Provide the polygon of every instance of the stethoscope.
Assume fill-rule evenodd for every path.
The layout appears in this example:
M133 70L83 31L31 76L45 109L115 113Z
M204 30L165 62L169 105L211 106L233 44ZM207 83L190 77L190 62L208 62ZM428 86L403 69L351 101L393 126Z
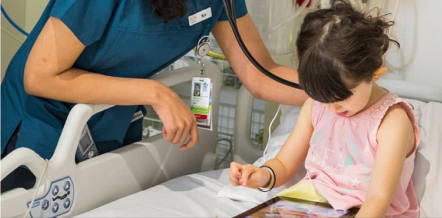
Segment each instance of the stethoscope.
M254 66L264 74L274 80L285 85L298 89L302 89L299 84L286 80L275 75L267 70L258 63L250 53L246 47L241 37L237 28L235 10L233 0L222 0L228 19L229 22L236 39L241 48L244 53Z

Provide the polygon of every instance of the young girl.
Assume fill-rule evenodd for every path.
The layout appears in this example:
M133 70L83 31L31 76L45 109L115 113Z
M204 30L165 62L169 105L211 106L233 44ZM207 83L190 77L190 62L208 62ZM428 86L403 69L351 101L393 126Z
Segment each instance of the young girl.
M355 207L360 207L357 217L382 217L387 216L418 217L419 209L411 178L414 167L415 152L419 141L418 127L411 107L401 99L375 83L387 70L382 64L384 55L392 41L385 32L391 24L380 17L367 16L353 9L349 4L342 1L333 1L330 9L321 9L307 15L301 28L297 42L299 62L299 78L302 86L310 98L304 104L296 124L285 144L274 159L268 161L261 168L249 164L241 165L232 161L230 172L230 182L235 186L241 185L266 191L284 184L294 175L298 168L305 160L307 176L293 187L282 193L286 195L327 202L340 211Z

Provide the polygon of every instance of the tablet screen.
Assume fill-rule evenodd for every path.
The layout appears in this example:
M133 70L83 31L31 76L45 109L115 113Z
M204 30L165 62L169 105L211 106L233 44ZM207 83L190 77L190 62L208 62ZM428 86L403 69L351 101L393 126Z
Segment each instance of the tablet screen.
M334 210L329 204L315 202L292 198L280 197L275 197L237 216L238 218L243 217L352 217L356 214L358 209L353 209L345 211L341 210Z

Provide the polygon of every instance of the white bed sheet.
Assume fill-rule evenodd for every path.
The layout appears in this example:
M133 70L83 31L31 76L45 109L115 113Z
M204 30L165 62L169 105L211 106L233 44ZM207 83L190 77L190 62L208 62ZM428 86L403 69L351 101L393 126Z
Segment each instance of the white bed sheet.
M77 216L78 217L231 217L239 214L255 206L256 203L235 201L227 198L218 198L217 195L220 190L229 183L228 169L217 170L188 175L176 178L143 191L136 193Z

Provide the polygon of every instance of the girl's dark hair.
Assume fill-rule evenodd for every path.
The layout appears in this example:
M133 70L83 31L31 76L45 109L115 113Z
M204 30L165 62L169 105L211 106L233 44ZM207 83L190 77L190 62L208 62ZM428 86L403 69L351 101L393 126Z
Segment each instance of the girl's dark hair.
M187 7L184 1L186 0L149 0L149 2L151 2L155 15L161 18L167 22L171 21L178 17L182 17L186 14L187 10Z
M387 50L391 41L399 45L397 41L390 39L386 32L393 22L388 22L381 16L376 16L366 15L356 10L348 3L342 0L331 0L331 8L327 9L321 9L308 14L305 18L300 30L298 38L296 43L299 61L299 75L300 85L310 97L319 102L328 103L345 100L353 94L350 90L362 83L371 81L373 74L383 64L383 56Z

